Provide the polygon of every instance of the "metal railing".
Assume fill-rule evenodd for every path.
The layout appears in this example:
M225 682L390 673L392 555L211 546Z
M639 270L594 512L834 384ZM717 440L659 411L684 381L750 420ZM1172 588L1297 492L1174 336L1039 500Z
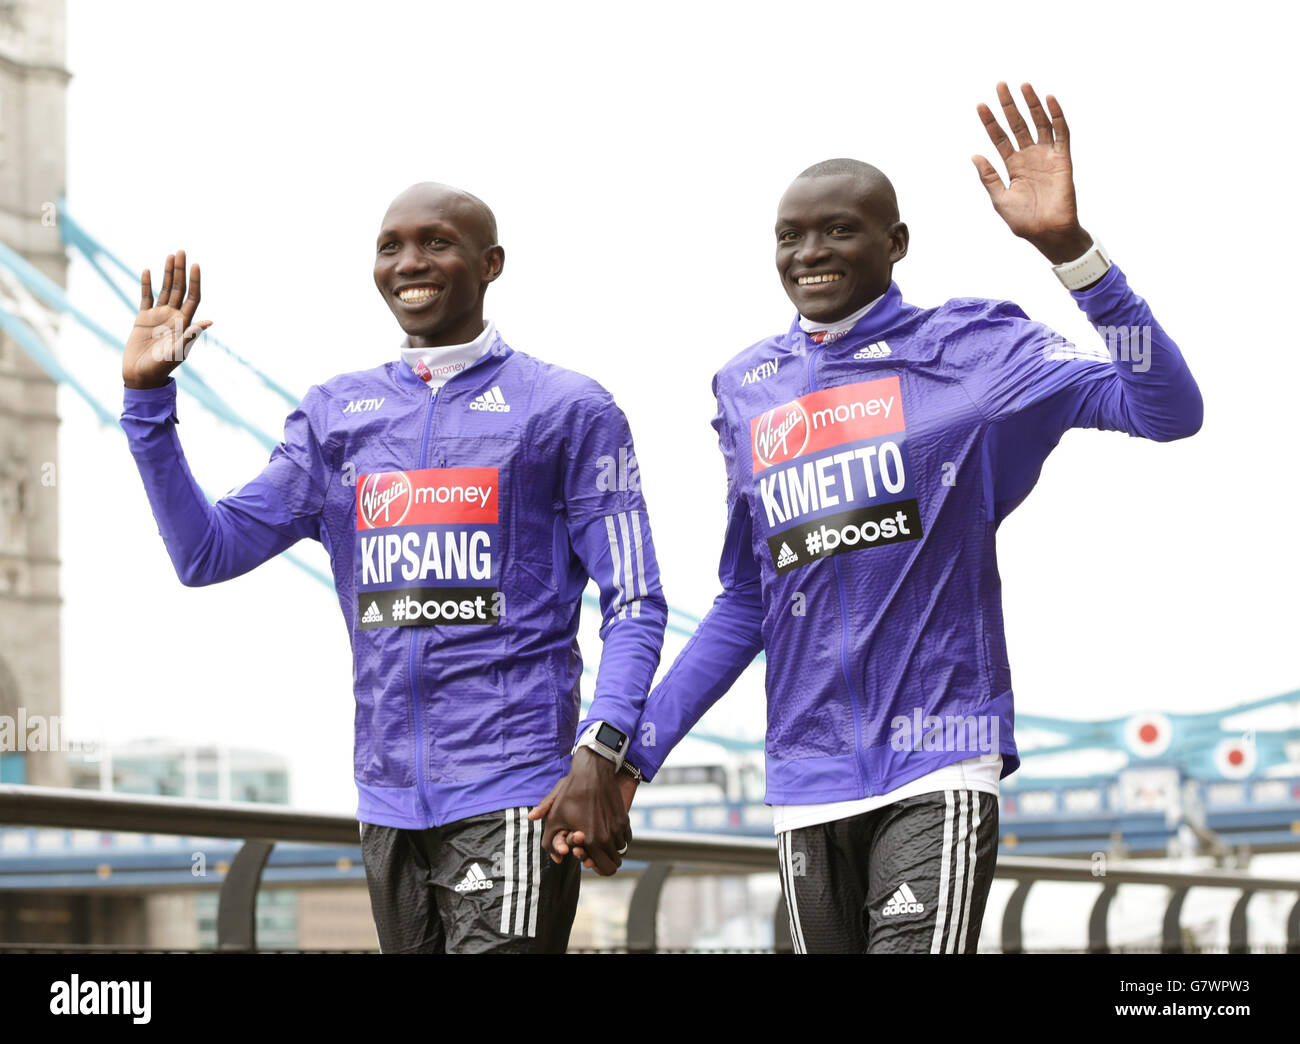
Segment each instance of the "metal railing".
M0 825L233 839L243 842L220 887L217 922L217 949L224 951L256 951L255 907L263 870L276 842L358 845L358 823L351 816L300 811L274 806L195 801L16 785L0 785ZM1300 953L1300 880L1214 870L1191 872L1109 864L1098 875L1091 861L1007 856L999 856L995 877L1018 882L1004 910L1000 932L1003 953L1023 952L1022 914L1031 888L1039 881L1089 883L1102 886L1089 914L1089 952L1109 952L1106 915L1119 888L1125 885L1162 885L1172 890L1163 919L1162 944L1164 952L1182 952L1185 946L1179 917L1190 888L1221 888L1239 892L1229 923L1229 952L1248 952L1246 907L1257 891L1280 891L1298 895L1286 921L1287 952ZM662 888L675 868L687 873L740 874L777 871L775 838L640 831L632 843L626 859L642 864L628 909L626 950L641 953L658 951L656 921ZM788 916L782 899L773 914L777 952L791 952Z

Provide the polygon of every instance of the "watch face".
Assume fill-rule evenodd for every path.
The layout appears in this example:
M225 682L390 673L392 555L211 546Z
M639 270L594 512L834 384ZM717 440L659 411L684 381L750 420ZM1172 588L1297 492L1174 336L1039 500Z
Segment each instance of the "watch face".
M596 741L616 751L620 751L627 740L627 735L608 723L602 723L596 735Z

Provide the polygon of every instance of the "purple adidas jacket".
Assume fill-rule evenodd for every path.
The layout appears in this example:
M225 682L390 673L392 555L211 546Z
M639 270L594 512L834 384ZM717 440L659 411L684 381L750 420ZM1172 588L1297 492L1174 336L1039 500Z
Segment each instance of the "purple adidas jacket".
M514 351L499 336L479 360L450 379L435 395L400 359L314 386L286 422L284 439L259 477L211 505L191 477L176 432L175 383L149 391L126 390L122 422L170 557L183 584L200 586L239 576L306 537L320 540L328 552L354 658L355 772L361 822L421 829L504 808L537 804L568 770L579 723L581 658L576 638L582 593L590 577L599 583L604 647L588 720L605 720L631 733L659 659L667 613L627 420L606 390L586 377Z
M1005 776L1018 766L995 546L996 527L1031 491L1047 456L1068 428L1092 426L1165 442L1193 435L1202 423L1202 397L1178 350L1114 265L1094 288L1072 294L1109 347L1076 348L1009 302L964 298L927 310L904 303L896 284L845 336L819 343L795 322L785 334L754 344L727 363L713 379L718 410L713 422L727 466L729 517L720 568L724 591L645 705L630 758L647 776L763 648L766 652L768 804L810 804L878 796L950 763L1000 751Z

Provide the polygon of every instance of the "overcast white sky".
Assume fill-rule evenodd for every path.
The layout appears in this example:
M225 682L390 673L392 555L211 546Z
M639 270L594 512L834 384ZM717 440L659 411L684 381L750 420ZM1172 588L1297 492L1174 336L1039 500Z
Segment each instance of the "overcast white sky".
M1032 496L1001 529L999 553L1018 710L1099 718L1141 709L1203 711L1300 686L1295 407L1299 374L1294 327L1295 143L1290 133L1292 45L1258 6L1004 5L725 4L103 3L74 0L69 3L68 196L70 213L134 267L154 267L181 245L204 267L203 309L216 334L293 390L391 358L401 332L372 285L373 236L389 199L412 181L434 179L466 187L494 206L508 262L487 309L513 346L594 376L613 392L632 422L668 600L701 615L713 599L723 522L723 469L711 426L710 375L740 348L789 324L793 311L773 272L771 223L780 191L808 163L840 154L867 159L892 176L911 235L911 254L893 273L908 300L924 306L965 294L1010 299L1072 339L1095 337L1042 258L995 216L968 156L991 151L974 109L1002 78L1058 95L1072 127L1081 220L1107 247L1185 353L1207 401L1205 427L1195 439L1163 446L1091 431L1067 434ZM220 587L188 591L174 577L123 438L62 392L63 707L74 731L120 740L150 735L241 744L289 757L297 805L352 811L350 656L334 596L281 561ZM181 398L181 436L198 479L217 494L244 482L265 464L266 451ZM120 359L70 325L61 348L84 382L120 411ZM209 345L194 357L260 428L279 434L286 408L222 365ZM716 732L759 737L764 723L761 678L754 669L705 721ZM69 274L73 297L124 338L132 319L81 262ZM299 545L324 570L323 550Z

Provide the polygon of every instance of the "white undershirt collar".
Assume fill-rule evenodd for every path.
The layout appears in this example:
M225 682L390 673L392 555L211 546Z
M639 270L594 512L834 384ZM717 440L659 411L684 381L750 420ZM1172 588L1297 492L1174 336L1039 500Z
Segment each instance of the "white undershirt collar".
M819 322L808 318L801 314L798 318L799 325L805 332L810 334L823 333L823 338L815 338L820 342L836 339L846 333L876 305L882 300L886 294L882 294L869 303L845 318L828 323Z
M409 336L404 339L400 347L401 358L434 392L443 386L451 377L467 368L480 358L492 344L496 332L494 322L487 320L482 331L474 340L463 344L426 348L411 348Z

